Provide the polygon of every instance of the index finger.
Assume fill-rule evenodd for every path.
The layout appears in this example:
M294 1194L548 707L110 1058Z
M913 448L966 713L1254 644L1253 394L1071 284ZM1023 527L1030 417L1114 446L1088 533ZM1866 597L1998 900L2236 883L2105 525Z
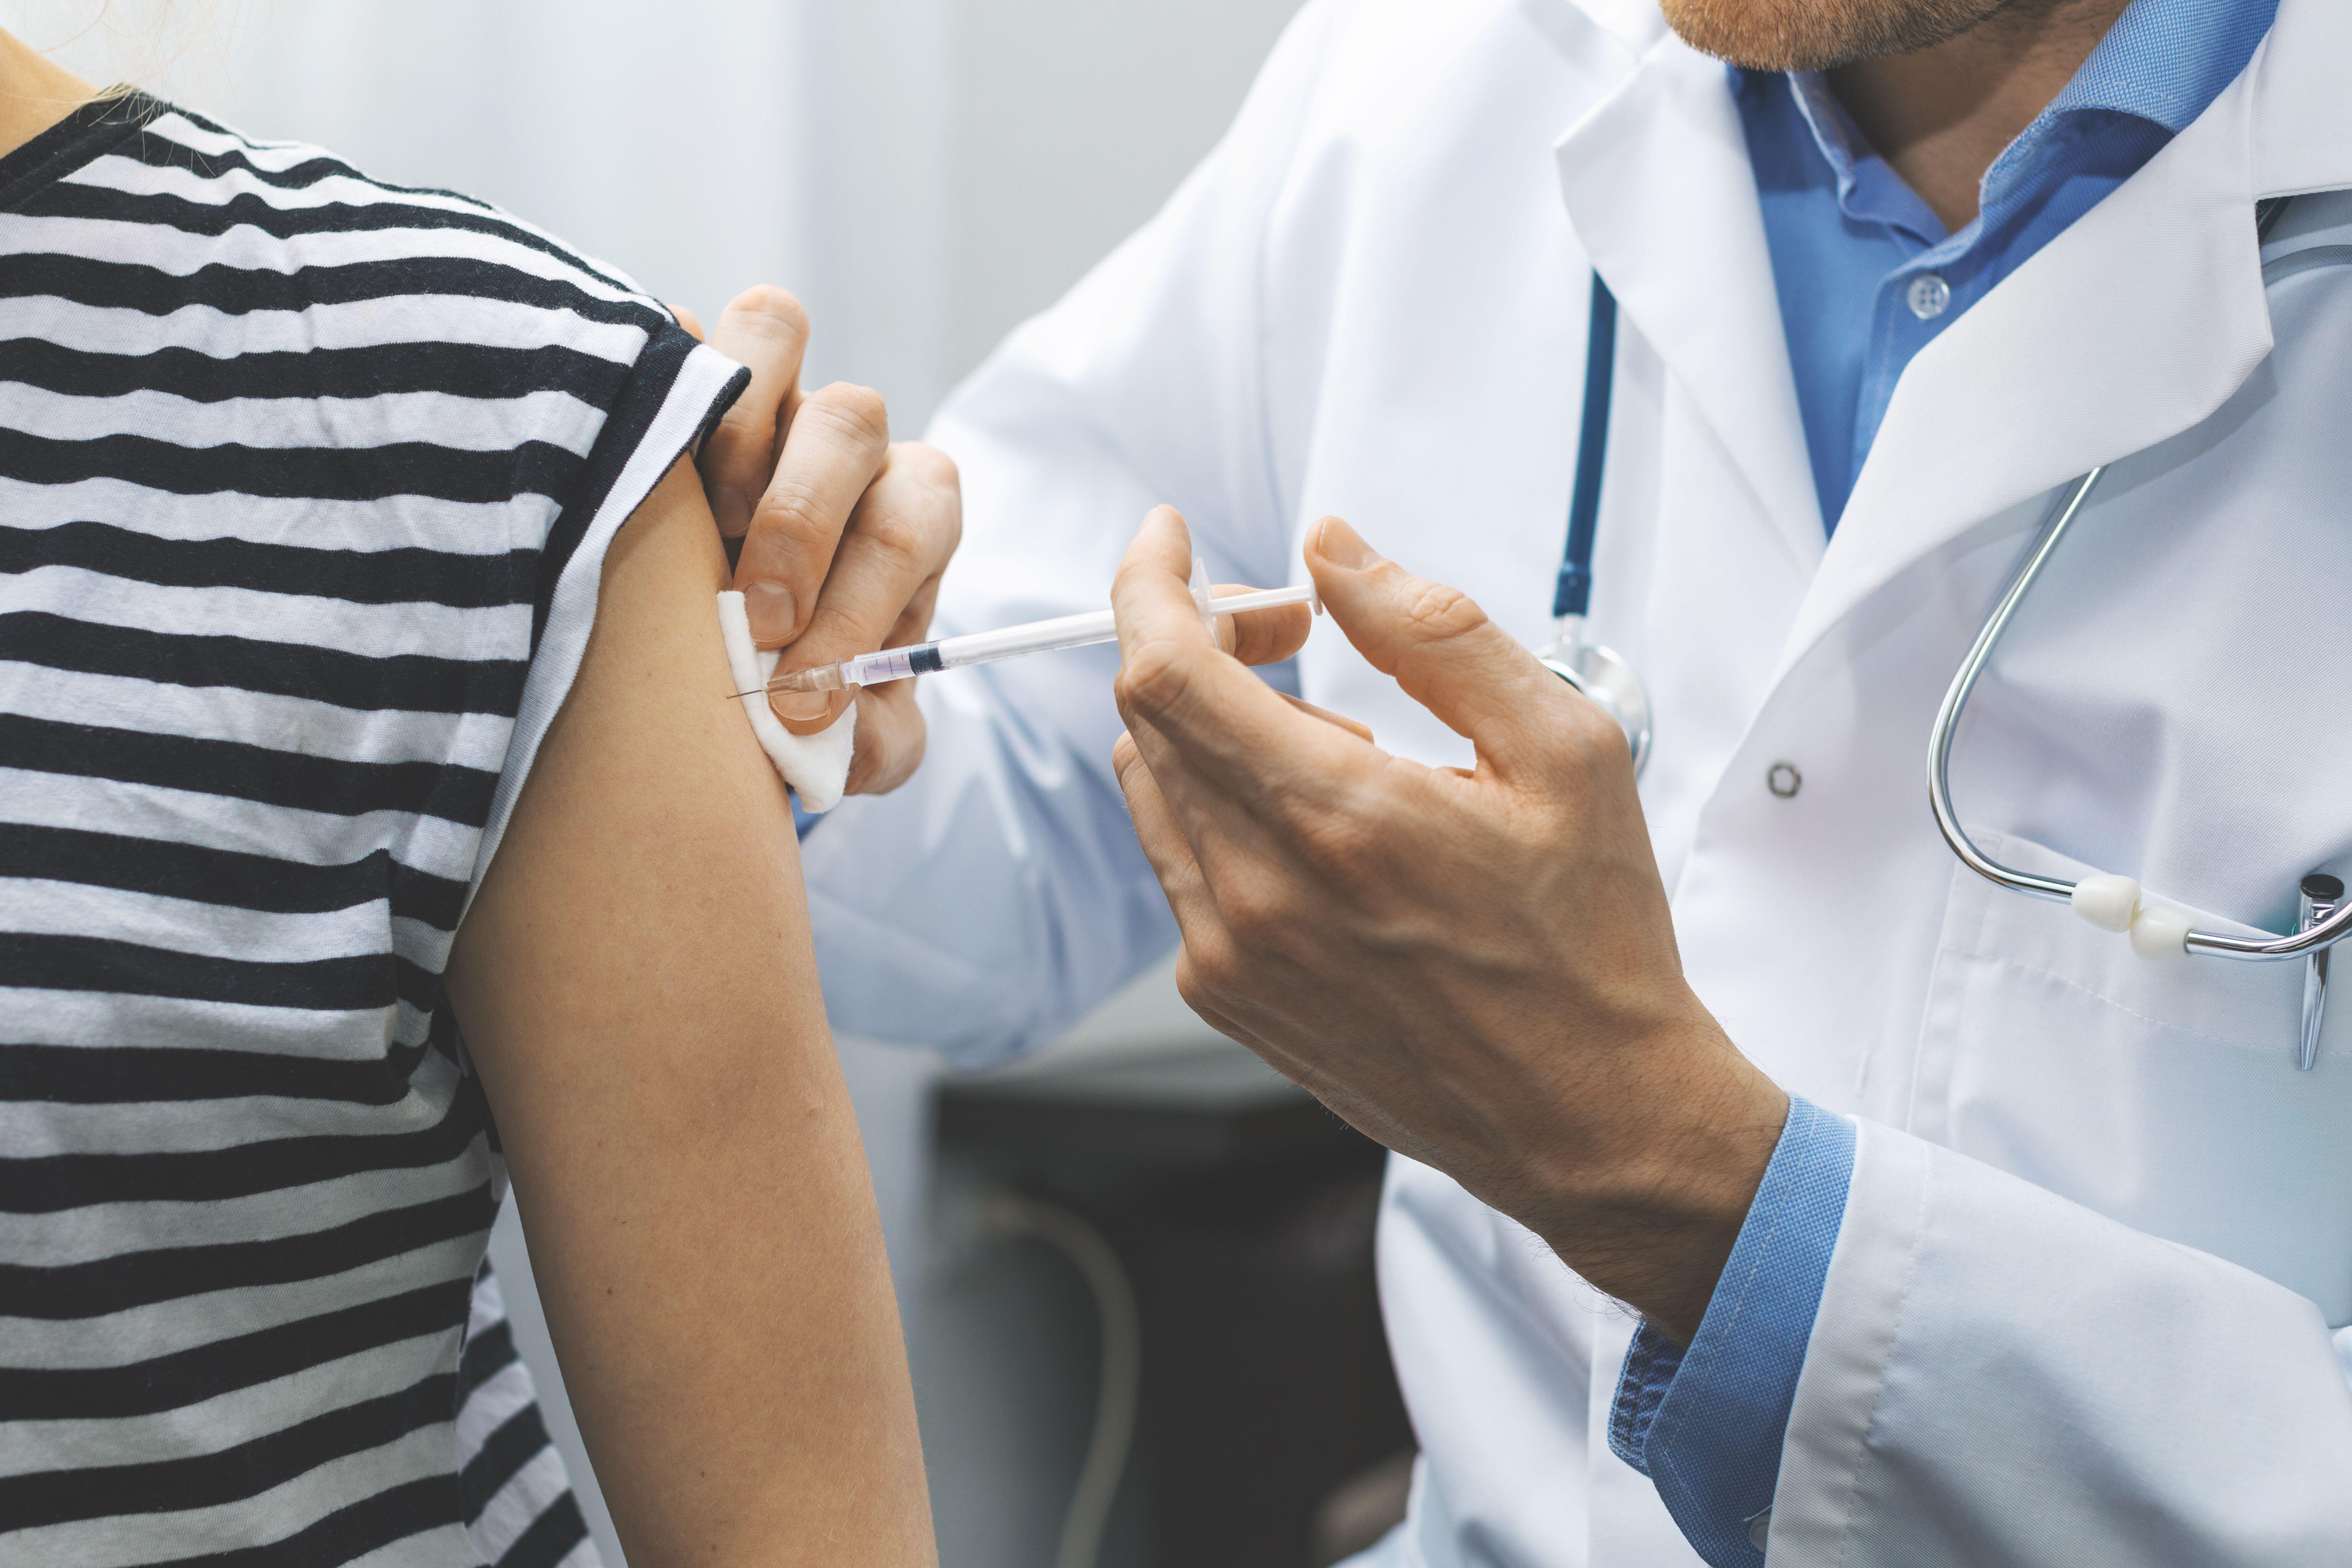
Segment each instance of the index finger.
M1216 616L1218 645L1244 665L1260 666L1289 659L1300 650L1311 631L1313 617L1307 605L1293 605ZM1212 599L1258 591L1249 584L1218 584L1212 588Z
M1377 553L1342 520L1326 517L1309 532L1307 561L1333 621L1365 658L1505 773L1525 767L1546 768L1558 759L1561 742L1590 721L1615 728L1458 590L1414 576Z
M855 507L883 467L889 447L887 412L877 393L836 383L807 396L793 420L773 478L756 507L736 566L735 582L744 592L751 629L759 647L772 647L793 641L804 631Z
M1113 582L1112 600L1123 664L1117 687L1119 707L1169 793L1183 795L1186 773L1258 812L1303 791L1320 798L1336 791L1335 776L1360 759L1367 743L1292 709L1275 690L1219 648L1190 590L1191 541L1182 518L1163 506L1150 514ZM1178 766L1162 771L1162 758Z
M721 537L739 538L751 522L755 500L767 488L800 398L800 378L809 335L809 319L797 299L781 288L759 285L736 297L719 318L710 345L751 370L751 381L710 432L698 463Z
M826 665L866 652L922 641L938 595L940 580L961 538L961 499L954 466L941 452L912 443L891 447L875 480L857 501L823 583L804 630L790 646L777 668L779 676ZM774 698L777 712L794 733L812 733L836 717L852 693Z

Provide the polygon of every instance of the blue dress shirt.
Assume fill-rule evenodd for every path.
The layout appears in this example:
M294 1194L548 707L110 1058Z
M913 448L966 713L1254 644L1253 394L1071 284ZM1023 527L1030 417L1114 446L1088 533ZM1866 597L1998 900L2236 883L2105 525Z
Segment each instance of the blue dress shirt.
M1873 153L1820 76L1735 72L1735 83L1756 178L1811 464L1826 524L1833 531L1904 369L1918 352L2018 267L2121 184L2197 117L2243 68L2271 24L2277 0L2136 0L2056 99L1993 163L1981 183L1979 217L1951 234L1885 160Z
M1953 233L1865 142L1819 76L1734 72L1822 517L1833 531L1903 372L1916 353L2049 241L2138 170L2240 75L2272 23L2277 0L2134 0L2068 85L1986 173L1978 219ZM1644 1326L1637 1332L1618 1386L1609 1430L1613 1451L1652 1478L1682 1532L1714 1568L1761 1563L1790 1412L1842 1220L1855 1146L1853 1126L1798 1099L1698 1333L1685 1350Z

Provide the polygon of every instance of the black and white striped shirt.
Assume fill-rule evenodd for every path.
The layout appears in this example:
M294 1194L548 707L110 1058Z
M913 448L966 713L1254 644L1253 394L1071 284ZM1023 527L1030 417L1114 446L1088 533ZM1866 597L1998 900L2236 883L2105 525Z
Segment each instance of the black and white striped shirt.
M255 142L147 98L89 106L0 162L0 1563L57 1565L593 1563L481 1262L503 1182L484 1099L459 1062L440 984L454 930L585 647L604 552L621 521L742 384L740 370L689 340L635 286L495 208L450 194L383 185L310 147Z

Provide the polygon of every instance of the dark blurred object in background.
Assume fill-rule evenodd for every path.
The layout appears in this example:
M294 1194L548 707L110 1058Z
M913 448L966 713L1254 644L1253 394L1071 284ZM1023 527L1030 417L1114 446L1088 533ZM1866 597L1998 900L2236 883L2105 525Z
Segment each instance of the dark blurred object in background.
M1074 1212L1107 1239L1132 1286L1140 1322L1141 1396L1134 1451L1125 1467L1121 1511L1140 1510L1145 1568L1309 1568L1370 1544L1401 1516L1412 1438L1391 1365L1376 1296L1371 1246L1384 1153L1305 1094L1258 1068L1192 1057L1116 1062L1042 1080L995 1078L944 1085L938 1110L941 1146L1010 1191Z

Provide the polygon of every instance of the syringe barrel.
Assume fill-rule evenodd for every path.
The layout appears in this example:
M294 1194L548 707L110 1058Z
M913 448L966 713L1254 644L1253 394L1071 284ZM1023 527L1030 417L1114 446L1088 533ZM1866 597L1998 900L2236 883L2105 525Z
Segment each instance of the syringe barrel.
M1116 640L1117 629L1114 613L1108 610L1065 616L992 632L982 632L940 639L936 645L941 668L952 668L1022 655L1091 645Z
M899 680L942 668L929 657L937 647L934 643L883 650L845 660L842 667L850 685L869 686Z
M839 665L839 684L867 686L905 679L914 676L1030 654L1110 642L1117 638L1115 614L1107 610L1079 614L993 631L971 634L859 656ZM1213 611L1223 614L1310 601L1314 589L1305 586L1244 593L1211 601ZM836 682L814 680L803 675L800 689L836 689Z

